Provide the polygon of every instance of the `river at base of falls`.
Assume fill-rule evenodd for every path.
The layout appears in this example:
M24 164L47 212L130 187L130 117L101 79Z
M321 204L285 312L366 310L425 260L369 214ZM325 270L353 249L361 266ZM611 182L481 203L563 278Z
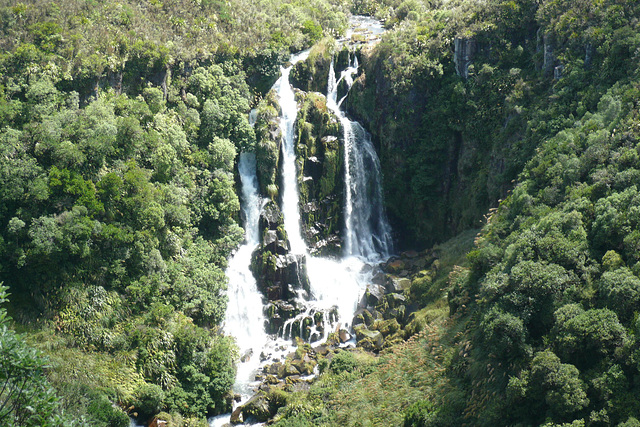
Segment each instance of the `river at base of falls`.
M305 256L307 273L310 284L310 298L298 301L307 309L300 316L324 312L326 328L311 344L317 345L326 341L329 333L339 328L349 329L358 303L371 280L376 265L389 255L392 249L390 231L382 206L382 200L379 162L369 136L357 122L351 122L340 109L340 103L336 102L336 75L330 75L327 103L344 128L345 154L346 171L345 188L348 197L345 204L345 231L346 249L342 260L310 256L301 233L294 141L294 125L298 110L293 90L289 82L289 73L295 63L306 59L308 55L306 51L291 57L291 66L282 69L282 75L273 88L277 90L282 113L280 121L283 138L283 206L284 224L291 246L291 253ZM230 260L227 270L229 303L225 323L225 332L235 337L244 361L239 363L233 392L241 396L240 405L248 400L259 383L255 381L255 373L265 364L284 359L295 347L291 340L269 336L264 331L263 300L249 267L252 253L259 244L259 214L264 202L259 195L255 167L255 155L242 153L239 162L239 171L242 187L242 207L245 225L245 241ZM382 32L380 23L370 18L352 17L352 27L366 27L375 38ZM230 413L209 419L210 427L221 427L230 422ZM354 54L352 65L342 73L341 78L350 79L357 73L357 61ZM328 314L336 306L339 316L337 322L331 324ZM353 340L343 346L356 346ZM373 194L374 200L366 199Z

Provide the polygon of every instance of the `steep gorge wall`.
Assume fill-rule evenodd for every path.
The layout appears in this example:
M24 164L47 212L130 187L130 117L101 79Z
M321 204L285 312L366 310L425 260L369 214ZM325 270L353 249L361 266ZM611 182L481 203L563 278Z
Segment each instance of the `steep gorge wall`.
M348 114L361 122L372 135L381 160L386 206L400 247L423 246L445 239L466 229L478 226L482 216L508 191L521 163L510 160L521 152L512 146L521 136L517 127L518 117L511 117L512 125L504 128L503 112L489 111L481 118L472 116L482 105L471 111L465 98L463 77L456 74L457 67L467 76L476 47L474 42L457 43L466 49L460 56L464 61L456 67L452 54L445 65L445 76L431 85L417 79L398 91L390 70L398 66L389 60L390 54L384 47L357 49L356 53L362 64L353 88L345 102ZM292 81L305 81L304 88L308 90L325 91L330 63L334 58L336 71L347 66L351 54L346 47L339 51L328 44L321 44L313 49L307 61L297 64L292 73ZM308 139L304 124L299 120L299 137ZM313 158L299 160L309 170L313 169ZM303 199L308 190L301 175L301 192ZM488 84L486 90L474 96L479 99L485 92L495 90ZM314 196L317 201L327 197L326 190L323 196L317 192ZM457 81L461 83L454 94L449 91ZM323 122L315 111L312 121ZM317 100L314 104L316 110L324 107ZM305 215L305 223L313 228L309 217ZM345 92L345 88L339 87L339 99ZM325 212L323 218L334 217L333 213ZM311 186L318 189L315 179ZM473 49L467 48L470 43L475 45ZM496 139L495 132L503 134Z

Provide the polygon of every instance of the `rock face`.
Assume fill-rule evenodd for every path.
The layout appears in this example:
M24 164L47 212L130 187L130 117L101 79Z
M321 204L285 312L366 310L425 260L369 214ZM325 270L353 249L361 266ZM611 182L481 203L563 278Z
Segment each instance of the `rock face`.
M289 253L290 246L285 233L282 214L277 204L271 200L262 210L259 221L260 231L262 235L261 243L252 256L251 269L257 283L258 288L266 298L270 301L267 307L268 324L266 330L271 333L277 333L283 325L284 321L297 315L300 311L296 306L294 301L298 293L309 293L309 283L306 271L306 258L302 255L296 255Z
M326 97L316 92L306 93L299 92L298 96L302 104L296 123L297 139L296 150L299 161L299 175L298 179L300 198L303 234L312 254L324 255L339 255L341 246L340 235L343 223L342 210L344 204L343 195L343 146L337 135L342 135L339 123L326 107Z
M454 39L454 62L457 75L460 76L466 80L469 76L469 66L471 65L476 48L476 41L472 38L464 38L459 36Z
M265 97L258 107L258 110L255 124L256 142L257 175L261 194L268 196L275 201L279 191L278 180L279 175L278 171L280 160L279 155L282 143L281 132L279 125L279 117L280 113L276 95L272 89Z
M554 73L555 65L556 60L554 52L554 41L552 35L545 33L543 36L543 61L542 70L545 75L551 75Z
M307 60L297 63L293 68L290 75L290 81L295 87L307 92L316 91L314 92L326 93L331 59L336 49L336 41L332 38L326 38L312 47Z

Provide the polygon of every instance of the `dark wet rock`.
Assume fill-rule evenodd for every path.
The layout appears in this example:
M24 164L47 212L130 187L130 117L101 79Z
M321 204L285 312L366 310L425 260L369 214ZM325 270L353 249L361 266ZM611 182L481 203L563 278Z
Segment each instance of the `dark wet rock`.
M284 223L283 215L277 203L271 201L265 205L260 214L259 223L261 234L266 230L277 230L279 226Z
M471 38L455 37L454 42L454 62L457 75L466 80L469 76L469 66L471 65L476 49L476 44L475 39Z
M415 260L414 260L413 264L416 268L420 270L425 268L427 265L427 260L424 258L419 258Z
M408 250L410 251L406 251L401 254L403 258L407 258L411 259L416 258L420 255L419 254L417 251L413 250Z
M260 391L259 393L250 398L249 401L240 407L244 419L246 420L250 418L254 420L259 422L263 422L267 421L272 415L270 408L269 402L265 393Z
M307 292L309 291L309 282L306 270L306 259L304 255L295 255L291 254L281 255L275 255L268 251L255 251L252 257L251 269L255 276L259 290L265 295L280 299L291 300L297 296L297 290L301 289ZM273 288L275 286L281 287L279 292Z
M267 318L266 323L266 332L274 335L283 329L285 321L293 318L300 313L300 309L295 305L283 300L277 300L272 302L266 307L265 313Z
M263 250L271 252L272 254L281 255L285 255L290 250L289 246L288 241L279 238L279 234L277 230L265 230L262 243Z
M385 338L389 336L394 334L400 330L401 330L401 326L395 318L382 321L377 321L374 326L376 330L380 331Z
M267 288L266 295L269 300L278 300L282 299L282 290L281 286L277 285L275 285Z
M397 293L390 293L385 296L387 302L391 308L395 308L401 305L406 304L407 299L404 295Z
M240 358L240 360L243 364L244 363L250 360L253 355L253 351L254 350L250 349L245 352L244 352Z

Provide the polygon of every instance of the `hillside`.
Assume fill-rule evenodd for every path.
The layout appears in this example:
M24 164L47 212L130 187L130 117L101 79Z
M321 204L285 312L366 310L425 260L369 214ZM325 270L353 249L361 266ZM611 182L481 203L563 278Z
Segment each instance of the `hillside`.
M279 251L288 244L278 214L280 145L277 128L279 108L270 89L290 53L314 46L308 58L292 70L302 110L297 118L302 202L306 207L303 226L321 252L339 253L342 202L340 127L330 113L324 93L331 62L346 68L351 54L336 49L332 39L345 32L349 13L377 16L388 29L379 42L356 50L361 65L346 102L348 113L370 131L382 165L385 204L400 253L380 266L390 294L366 293L354 350L339 350L337 334L325 354L302 343L293 358L318 365L321 374L309 384L281 378L264 386L269 422L279 426L334 425L456 426L460 425L639 426L639 391L640 207L640 116L640 3L633 0L340 1L130 1L118 2L61 0L57 2L0 1L0 284L0 384L0 425L53 425L128 426L129 415L144 423L160 412L176 426L208 425L204 417L231 412L238 351L233 339L220 330L227 304L225 267L242 238L237 161L240 151L256 151L260 185L276 220L267 225ZM275 290L277 254L261 247L261 279L268 292L291 292L285 283ZM258 107L255 128L247 120L251 107ZM279 317L269 295L271 321Z
M227 308L225 265L242 238L234 172L237 152L255 145L255 134L248 122L248 111L278 76L280 63L293 51L309 46L323 35L343 32L346 21L343 5L326 2L235 2L233 6L225 2L89 2L75 0L54 2L0 2L0 254L0 281L7 285L11 304L6 306L24 340L43 351L48 358L33 365L17 356L3 361L0 421L2 425L56 425L74 423L101 426L129 425L128 414L143 422L163 409L195 425L209 415L230 410L229 390L235 378L236 345L218 329ZM41 390L46 402L30 401L26 390ZM38 417L25 418L23 414L44 405L49 409ZM9 330L3 344L16 336Z

